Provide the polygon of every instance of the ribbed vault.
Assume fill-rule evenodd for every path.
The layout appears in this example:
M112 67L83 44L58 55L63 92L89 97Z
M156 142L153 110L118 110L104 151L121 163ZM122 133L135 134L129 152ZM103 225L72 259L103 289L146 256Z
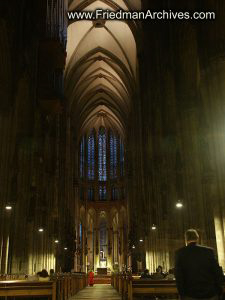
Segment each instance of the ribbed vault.
M97 129L102 126L109 127L118 132L123 136L125 135L125 129L131 106L131 100L134 93L136 82L136 59L135 24L131 22L127 23L124 21L100 21L96 22L88 21L75 21L69 25L68 30L67 57L65 76L65 89L74 126L80 134L86 132L92 128ZM100 8L107 10L117 10L120 8L124 10L140 9L140 1L132 1L120 0L114 1L108 0L96 1L74 0L70 2L69 10L86 10L90 11Z
M116 10L120 9L127 10L140 10L141 8L141 1L139 0L102 0L101 2L105 3L107 5L112 9ZM76 9L77 10L88 10L87 7L88 6L92 4L94 2L98 2L95 0L70 0L69 3L69 8L72 10ZM98 6L98 8L100 7L104 7L102 6Z

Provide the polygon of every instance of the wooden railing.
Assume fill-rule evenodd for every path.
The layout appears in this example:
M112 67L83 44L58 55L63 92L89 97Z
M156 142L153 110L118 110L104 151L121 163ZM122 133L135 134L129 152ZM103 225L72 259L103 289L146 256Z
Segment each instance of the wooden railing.
M54 300L66 300L73 296L87 285L87 274L63 274L55 276L53 280L49 281L41 281L37 280L33 281L27 280L9 280L5 281L5 280L0 281L0 297L26 297L27 300L30 298L28 297L38 296L42 297L46 296L46 298Z
M57 286L56 284L57 292L57 300L66 300L73 296L75 294L86 286L87 286L87 275L85 274L74 274L72 275L61 275L56 278L56 280Z
M176 282L173 280L163 280L141 279L137 279L131 276L117 274L113 274L111 282L113 287L121 294L123 300L133 300L133 296L146 296L153 297L162 296L168 298L178 299L179 297L178 292L176 286ZM225 286L224 288L224 295L225 293Z
M123 299L127 299L128 291L128 279L129 279L128 275L118 274L112 274L111 277L111 285L121 294L122 298Z

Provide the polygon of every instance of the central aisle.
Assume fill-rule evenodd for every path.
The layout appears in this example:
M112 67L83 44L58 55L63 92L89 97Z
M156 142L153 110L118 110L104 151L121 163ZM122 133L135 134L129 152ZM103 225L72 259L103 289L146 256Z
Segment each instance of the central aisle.
M121 300L121 298L117 292L111 285L107 284L98 284L91 287L87 287L79 292L74 296L69 300L83 300L87 299L98 300L102 299L107 300Z

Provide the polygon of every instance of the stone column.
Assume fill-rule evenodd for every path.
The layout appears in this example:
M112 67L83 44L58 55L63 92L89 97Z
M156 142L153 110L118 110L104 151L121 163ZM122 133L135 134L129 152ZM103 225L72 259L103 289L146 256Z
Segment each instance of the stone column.
M109 270L112 270L112 264L113 266L112 259L112 246L113 248L112 241L112 228L108 227L110 228L107 228L107 234L108 238L107 245L107 267L111 269Z
M225 105L223 100L225 96L225 92L223 87L225 78L225 63L223 59L218 59L216 58L210 62L209 68L202 70L202 75L201 90L204 107L205 125L201 135L202 145L202 155L201 157L204 168L203 184L207 207L205 216L208 220L208 224L214 224L214 228L207 227L209 245L217 248L218 258L220 265L225 269L225 227L224 223L225 217L225 211L224 200L225 192L224 185L225 171L224 167L225 159L224 149L225 145L225 123L224 121ZM216 245L214 245L213 241L216 237ZM225 43L224 45L224 54L225 52Z
M225 219L224 208L217 204L214 209L214 221L215 227L216 239L218 258L220 266L222 266L223 270L225 269Z
M83 252L82 253L83 257L82 264L82 271L85 272L86 272L86 264L87 256L86 249L87 251L86 246L87 246L86 243L87 239L86 232L86 228L87 227L83 226L82 242L82 248Z
M3 234L1 249L1 261L0 269L2 274L6 274L8 271L8 267L9 249L9 245L10 241L9 236L10 238L10 232L11 212L8 212L6 211L7 214L4 219L5 223Z
M119 267L119 262L118 247L118 231L114 231L113 234L113 238L114 236L113 240L114 244L113 242L113 267L115 267L115 265ZM118 264L115 264L116 263Z
M93 268L93 251L94 253L93 244L93 233L92 231L88 231L88 238L87 236L88 240L88 262L89 268Z
M99 230L100 229L96 228L94 230L94 268L96 272L97 270L97 269L99 266L99 259L100 247L99 242L100 244L99 237Z

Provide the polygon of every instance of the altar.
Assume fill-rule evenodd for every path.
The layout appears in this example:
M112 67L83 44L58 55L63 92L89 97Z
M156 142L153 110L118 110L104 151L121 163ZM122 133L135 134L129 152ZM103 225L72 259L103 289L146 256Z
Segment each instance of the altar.
M99 267L101 268L97 268L97 275L107 275L107 268L105 267Z

